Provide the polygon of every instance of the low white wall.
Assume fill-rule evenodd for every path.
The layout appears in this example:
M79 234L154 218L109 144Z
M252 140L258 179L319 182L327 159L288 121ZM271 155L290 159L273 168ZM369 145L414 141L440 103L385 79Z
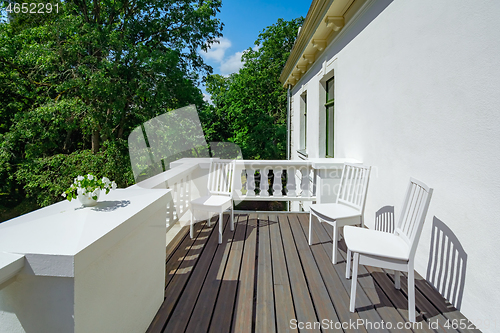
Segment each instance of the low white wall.
M322 100L315 90L329 65L335 72L335 156L354 158L374 167L368 193L366 212L366 224L372 228L375 211L386 205L395 205L398 214L410 175L435 188L417 254L416 270L425 277L429 254L432 220L435 216L445 223L457 237L468 256L463 301L461 311L484 332L497 332L500 327L500 315L497 310L500 297L497 279L500 275L499 254L496 247L500 234L500 179L497 174L500 169L500 63L500 30L498 24L500 5L499 1L484 1L423 0L419 1L394 1L339 52L331 47L293 91L295 109L303 84L316 94L307 98ZM316 112L318 120L325 107L310 102L309 116ZM296 117L295 119L295 141L298 137ZM311 143L317 142L318 138L311 138ZM314 133L311 126L307 134ZM320 129L325 125L319 121Z
M145 332L152 321L164 299L165 275L165 261L166 207L171 193L164 190L132 189L113 191L103 197L96 207L82 208L78 202L61 202L3 223L0 227L0 245L14 253L22 253L26 258L24 266L18 274L0 285L0 333L29 332Z
M118 242L114 247L103 253L91 264L81 269L75 276L74 282L75 290L74 303L75 311L74 332L145 332L152 321L157 311L164 299L163 289L165 284L164 264L165 260L164 246L159 249L158 244L165 244L165 210L161 209L148 216L143 214L139 218L144 222L126 237ZM78 256L75 261L75 270L80 270ZM134 320L124 320L124 318L134 318Z
M25 332L74 332L74 279L67 277L39 276L24 274L19 274L15 278L10 280L0 291L0 333Z

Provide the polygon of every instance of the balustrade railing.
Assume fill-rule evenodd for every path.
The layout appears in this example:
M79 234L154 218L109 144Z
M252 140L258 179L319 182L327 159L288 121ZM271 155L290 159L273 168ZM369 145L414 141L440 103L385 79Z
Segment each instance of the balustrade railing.
M314 171L310 163L306 161L274 160L243 160L241 161L236 161L236 171L233 193L236 200L273 201L307 201L316 200L314 181Z
M314 177L314 170L308 161L270 160L237 160L236 164L233 191L235 201L251 200L256 201L311 201L316 200ZM169 170L134 185L144 188L164 188L171 189L172 198L167 209L167 228L181 219L189 221L190 217L190 202L200 196L205 195L207 177L210 159L188 159L176 161L173 168Z

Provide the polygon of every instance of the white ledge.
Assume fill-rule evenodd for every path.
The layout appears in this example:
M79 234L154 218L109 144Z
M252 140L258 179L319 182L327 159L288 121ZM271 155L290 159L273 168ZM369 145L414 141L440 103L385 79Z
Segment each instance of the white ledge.
M0 252L0 286L7 281L16 275L23 268L24 264L24 256L19 254L5 253L7 252Z
M83 268L90 264L93 259L92 253L96 247L103 251L113 246L136 228L141 221L129 220L132 216L145 215L155 212L166 204L165 196L170 190L117 189L106 195L101 194L100 200L97 206L84 208L78 200L69 201L65 200L13 219L0 224L0 253L15 253L26 258L27 264L23 272L36 275L70 277L75 275L75 257L79 256L79 267Z

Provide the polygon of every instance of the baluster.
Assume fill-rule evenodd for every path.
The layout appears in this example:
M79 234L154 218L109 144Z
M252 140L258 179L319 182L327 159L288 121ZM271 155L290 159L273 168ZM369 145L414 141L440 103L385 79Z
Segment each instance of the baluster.
M247 169L247 196L255 196L255 170L253 169Z
M317 190L317 170L311 168L311 172L312 174L311 179L311 183L312 187L311 196L316 196Z
M189 174L187 175L186 176L186 189L185 196L186 210L188 211L192 208L190 207L191 197L191 183Z
M264 197L268 197L269 195L269 182L268 177L269 169L267 168L264 168L260 169L260 196Z
M287 183L286 188L287 192L287 196L292 197L296 197L296 179L295 181L296 168L294 167L289 167L285 170L287 170L286 175L287 173Z
M273 170L274 174L273 194L274 197L281 197L283 196L282 191L282 181L281 176L283 172L283 171L282 167L277 167Z
M238 197L242 195L242 190L243 186L241 178L242 178L242 172L245 171L241 168L237 166L235 166L235 171L234 169L235 174L234 179L234 185L233 193Z
M177 212L178 207L179 203L179 198L178 185L176 181L173 186L173 203L174 219L177 221L179 217L179 215Z
M169 200L167 203L166 210L167 208L166 226L167 228L171 225L173 224L172 207L172 201Z
M179 185L179 215L182 215L184 211L184 203L185 205L184 198L185 185L184 178L181 178L179 182L180 182Z
M301 168L301 176L302 174L301 181L301 197L308 197L309 195L309 168L307 167Z

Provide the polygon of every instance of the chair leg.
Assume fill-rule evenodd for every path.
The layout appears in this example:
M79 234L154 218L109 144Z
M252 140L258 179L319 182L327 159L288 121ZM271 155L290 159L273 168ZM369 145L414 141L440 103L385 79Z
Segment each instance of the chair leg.
M309 226L309 244L311 247L312 243L312 214L310 210Z
M351 285L350 306L350 312L354 312L355 310L355 303L356 293L357 281L358 269L359 257L359 253L354 253L353 258L353 269Z
M408 292L409 312L409 321L411 322L415 322L416 320L415 299L415 289L414 274L414 270L412 267L408 272Z
M231 221L230 228L231 226L231 231L234 231L234 210L235 209L231 208Z
M333 239L332 237L333 244L332 263L335 264L337 263L337 257L338 249L337 251L338 243L338 229L336 225L337 224L334 224L333 231Z
M208 227L211 227L211 216L210 212L207 212L207 215Z
M400 271L395 270L394 272L395 280L395 288L399 290L401 288L400 285Z
M348 279L350 278L351 262L351 252L348 248L347 252L346 263L346 279Z
M223 212L219 213L219 238L218 243L221 244L222 242L223 223L223 213L221 213Z

